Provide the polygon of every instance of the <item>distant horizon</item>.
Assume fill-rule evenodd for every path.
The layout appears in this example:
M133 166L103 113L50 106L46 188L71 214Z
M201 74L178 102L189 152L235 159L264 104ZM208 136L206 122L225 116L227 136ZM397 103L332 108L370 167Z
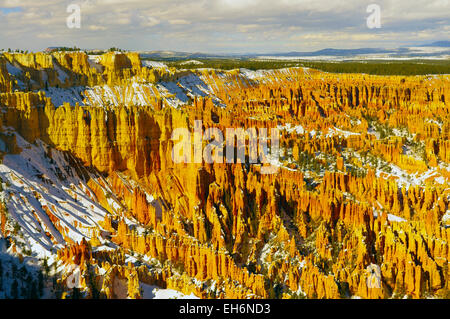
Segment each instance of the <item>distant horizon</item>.
M379 47L361 47L349 48L327 47L310 51L301 51L297 50L287 51L254 52L250 51L245 52L210 52L197 50L197 51L162 49L141 49L137 50L118 47L113 46L101 48L84 48L76 45L72 46L64 45L51 45L39 50L29 50L25 48L0 48L0 50L6 50L11 49L12 51L19 50L33 52L42 52L48 49L55 48L75 48L84 51L107 51L113 48L131 52L135 52L164 53L162 52L172 53L199 54L223 56L234 56L257 55L265 56L294 53L315 53L327 50L345 51L358 50L366 50L395 51L403 48L418 47L430 47L449 48L450 51L450 40L440 40L429 43L424 43L412 45L405 45L391 48ZM442 44L446 44L445 46L436 44Z

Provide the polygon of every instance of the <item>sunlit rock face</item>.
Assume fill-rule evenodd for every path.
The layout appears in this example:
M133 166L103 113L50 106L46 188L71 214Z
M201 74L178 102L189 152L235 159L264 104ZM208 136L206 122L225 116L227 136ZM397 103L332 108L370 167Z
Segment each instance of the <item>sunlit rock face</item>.
M48 285L47 297L71 297L73 282L77 282L82 298L145 298L143 287L157 286L200 298L335 298L448 297L450 222L449 201L450 129L449 118L450 76L374 76L359 74L334 74L299 68L260 71L200 69L189 71L142 63L138 54L113 52L98 56L89 56L82 52L57 52L50 54L3 54L0 58L0 156L1 200L0 221L2 253L16 258L18 263L35 263L37 270L28 270L37 283L39 270L58 279ZM202 121L201 135L209 128L279 129L281 135L276 174L261 174L261 163L174 163L172 132L179 127L194 131L196 121ZM210 142L201 138L201 150ZM11 285L13 280L3 280L2 285Z

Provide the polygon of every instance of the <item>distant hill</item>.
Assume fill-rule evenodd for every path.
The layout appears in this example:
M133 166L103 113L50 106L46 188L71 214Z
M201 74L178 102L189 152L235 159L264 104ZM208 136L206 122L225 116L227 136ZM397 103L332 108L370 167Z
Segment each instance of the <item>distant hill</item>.
M437 41L435 42L434 42L430 44L420 45L423 47L450 47L450 41Z
M230 56L228 55L222 55L218 54L216 55L212 54L198 53L185 52L173 51L140 51L141 58L146 59L155 59L174 60L204 58L204 59L213 58L225 58Z
M274 56L286 56L290 57L297 56L301 57L304 56L323 56L321 55L336 56L359 55L365 54L386 53L390 53L395 51L377 48L370 48L348 49L341 49L327 48L322 50L307 52L294 52L282 53L268 54Z
M220 54L192 52L160 50L150 51L140 51L141 58L145 60L158 60L175 61L184 60L207 59L226 59L231 58L236 59L259 58L263 57L280 58L314 58L329 57L334 60L360 58L365 59L375 55L381 58L444 58L450 54L450 50L446 50L450 47L450 41L437 41L433 43L413 46L404 46L392 49L380 48L367 48L345 49L327 48L315 51L297 51L269 53L238 53ZM427 47L442 48L438 50L434 49L430 50L426 49L422 49L418 50L418 48L429 48Z

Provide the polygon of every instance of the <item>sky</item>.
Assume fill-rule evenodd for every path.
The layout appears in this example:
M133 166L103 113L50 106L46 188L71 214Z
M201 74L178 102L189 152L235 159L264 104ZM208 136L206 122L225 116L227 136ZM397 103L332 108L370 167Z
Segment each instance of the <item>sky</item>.
M130 50L164 50L211 53L269 53L299 51L312 51L327 48L347 49L372 47L389 48L417 45L450 39L450 0L234 0L39 0L0 0L0 49L15 48L37 51L50 46L75 46L85 49L106 49L114 47ZM368 28L366 19L374 13L366 11L369 4L377 4L380 9L381 28ZM80 7L80 28L68 28L67 23L68 16L73 22L73 11L67 12L67 7L74 3Z

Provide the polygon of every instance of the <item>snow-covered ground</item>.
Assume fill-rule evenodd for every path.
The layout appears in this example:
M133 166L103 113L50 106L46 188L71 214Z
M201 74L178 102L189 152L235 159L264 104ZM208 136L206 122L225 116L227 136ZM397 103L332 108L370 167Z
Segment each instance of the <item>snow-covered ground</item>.
M70 164L66 155L56 150L51 151L51 159L47 153L49 148L43 143L38 141L36 145L27 143L20 135L13 133L16 137L17 145L23 151L19 154L6 154L0 167L0 175L3 190L0 195L1 199L5 202L10 218L20 226L23 247L22 250L30 250L35 257L41 258L50 256L55 249L63 247L69 239L78 243L83 238L90 238L92 227L97 226L99 221L104 219L107 212L89 195L88 187L82 178L78 176L77 169ZM64 232L59 231L55 225L59 226Z
M164 289L157 286L149 285L141 283L141 288L143 293L142 296L143 299L200 299L191 293L190 295L186 295L178 291L171 289Z
M156 84L142 82L135 80L128 85L120 85L112 86L106 85L90 87L82 87L60 88L50 87L45 91L46 95L51 98L53 104L58 107L62 105L66 102L72 105L76 104L102 107L106 107L122 105L127 106L136 105L140 106L153 105L155 98L162 98L172 107L176 108L187 104L193 97L200 97L211 96L216 104L220 104L220 100L215 96L210 87L203 79L193 73L186 76L182 77L176 82L160 82Z
M168 68L166 64L162 62L147 60L143 60L142 63L143 66L153 68Z
M187 61L181 62L180 65L203 65L203 62L201 62L197 60L189 60Z
M107 201L112 210L120 209L120 204L101 175L83 168L77 160L69 155L51 148L39 140L34 144L30 144L10 128L5 128L6 133L15 135L18 148L23 150L18 154L6 154L0 166L0 201L5 204L7 215L7 226L11 233L8 240L0 234L0 253L1 275L0 298L15 296L15 289L11 290L14 279L17 279L18 292L33 289L33 294L38 280L38 275L42 270L42 262L46 258L49 266L56 269L54 274L59 276L67 271L67 266L56 259L56 250L74 242L79 242L84 238L88 240L93 236L94 227L101 229L99 222L103 220L108 213L98 202L94 194L87 184L86 179L80 176L80 172L98 185L100 179L104 193L112 194ZM177 291L143 284L144 298L198 298L193 295L185 295ZM94 251L111 250L116 245L99 237L101 245L94 247ZM54 294L45 286L39 295L44 298L54 298ZM125 219L129 227L133 227L141 234L144 230L131 220ZM138 263L137 259L126 252L124 262ZM146 195L152 205L161 205L150 193ZM151 267L152 260L145 256L142 260ZM22 256L23 261L19 261L18 254ZM24 292L18 297L27 297ZM23 268L20 272L16 271Z
M392 222L406 222L407 220L403 218L392 214L388 214L387 219ZM378 213L379 212L375 211L374 210L373 215L376 219L378 217Z
M288 132L289 133L291 133L295 131L298 134L304 134L305 132L304 128L300 125L292 126L292 124L288 123L287 122L284 126L278 125L277 127L280 131L284 131L284 130Z

